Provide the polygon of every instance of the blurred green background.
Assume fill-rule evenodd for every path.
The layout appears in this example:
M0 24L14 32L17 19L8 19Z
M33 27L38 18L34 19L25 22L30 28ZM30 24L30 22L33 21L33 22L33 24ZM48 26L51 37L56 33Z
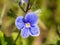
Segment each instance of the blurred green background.
M0 0L0 45L60 45L60 0L31 0L30 4L32 5L31 9L27 12L29 12L33 11L36 12L39 18L39 23L38 24L40 28L40 32L41 32L40 36L36 37L31 37L31 36L25 39L26 38L21 37L21 34L15 43L14 41L16 38L19 32L15 25L15 20L17 16L23 16L24 14L24 13L21 8L20 9L19 2L21 0ZM25 2L23 6L22 6L24 9L25 11L27 3Z

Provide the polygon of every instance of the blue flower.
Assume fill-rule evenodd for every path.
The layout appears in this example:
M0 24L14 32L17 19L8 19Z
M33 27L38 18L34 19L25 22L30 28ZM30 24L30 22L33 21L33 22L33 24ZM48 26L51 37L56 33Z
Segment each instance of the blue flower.
M28 0L25 1L28 2Z
M28 13L27 13L24 18L21 16L17 17L15 23L16 27L20 30L21 28L21 33L22 37L26 38L30 36L28 35L33 36L39 36L40 32L39 28L37 24L38 24L38 17L36 13L32 12Z
M26 2L27 3L29 1L27 0L23 1L25 0L20 0L20 1L22 5Z

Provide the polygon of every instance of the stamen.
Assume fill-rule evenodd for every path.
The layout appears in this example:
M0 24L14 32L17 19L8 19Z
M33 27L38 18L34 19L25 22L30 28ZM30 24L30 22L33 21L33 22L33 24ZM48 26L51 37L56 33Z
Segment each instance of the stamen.
M28 29L30 27L30 23L26 23L25 25Z

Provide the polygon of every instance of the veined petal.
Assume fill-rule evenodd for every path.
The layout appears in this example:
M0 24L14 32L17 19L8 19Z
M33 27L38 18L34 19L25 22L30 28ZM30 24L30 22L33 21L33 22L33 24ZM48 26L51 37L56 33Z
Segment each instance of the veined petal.
M23 38L25 38L29 37L29 29L25 27L21 30L21 34Z
M27 13L25 17L25 21L30 23L33 24L37 23L38 19L38 17L36 13L32 12L28 13Z
M20 16L16 18L15 24L18 29L22 29L24 26L23 18L24 17Z
M29 34L32 36L39 36L40 35L40 31L38 26L33 26L35 27L31 27L29 31Z
M29 24L33 27L38 25L38 23L37 23L33 24Z

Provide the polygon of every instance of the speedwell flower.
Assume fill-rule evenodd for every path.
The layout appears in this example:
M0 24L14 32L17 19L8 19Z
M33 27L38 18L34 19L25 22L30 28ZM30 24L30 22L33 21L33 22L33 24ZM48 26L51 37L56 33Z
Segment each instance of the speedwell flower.
M20 2L22 5L26 2L27 4L28 0L20 0Z
M20 30L21 28L21 33L22 37L26 38L30 36L28 35L33 36L39 36L40 32L39 28L37 24L38 24L38 17L36 13L32 12L28 13L27 13L24 18L22 16L18 16L16 19L15 23L16 27Z
M28 2L28 0L25 1Z

